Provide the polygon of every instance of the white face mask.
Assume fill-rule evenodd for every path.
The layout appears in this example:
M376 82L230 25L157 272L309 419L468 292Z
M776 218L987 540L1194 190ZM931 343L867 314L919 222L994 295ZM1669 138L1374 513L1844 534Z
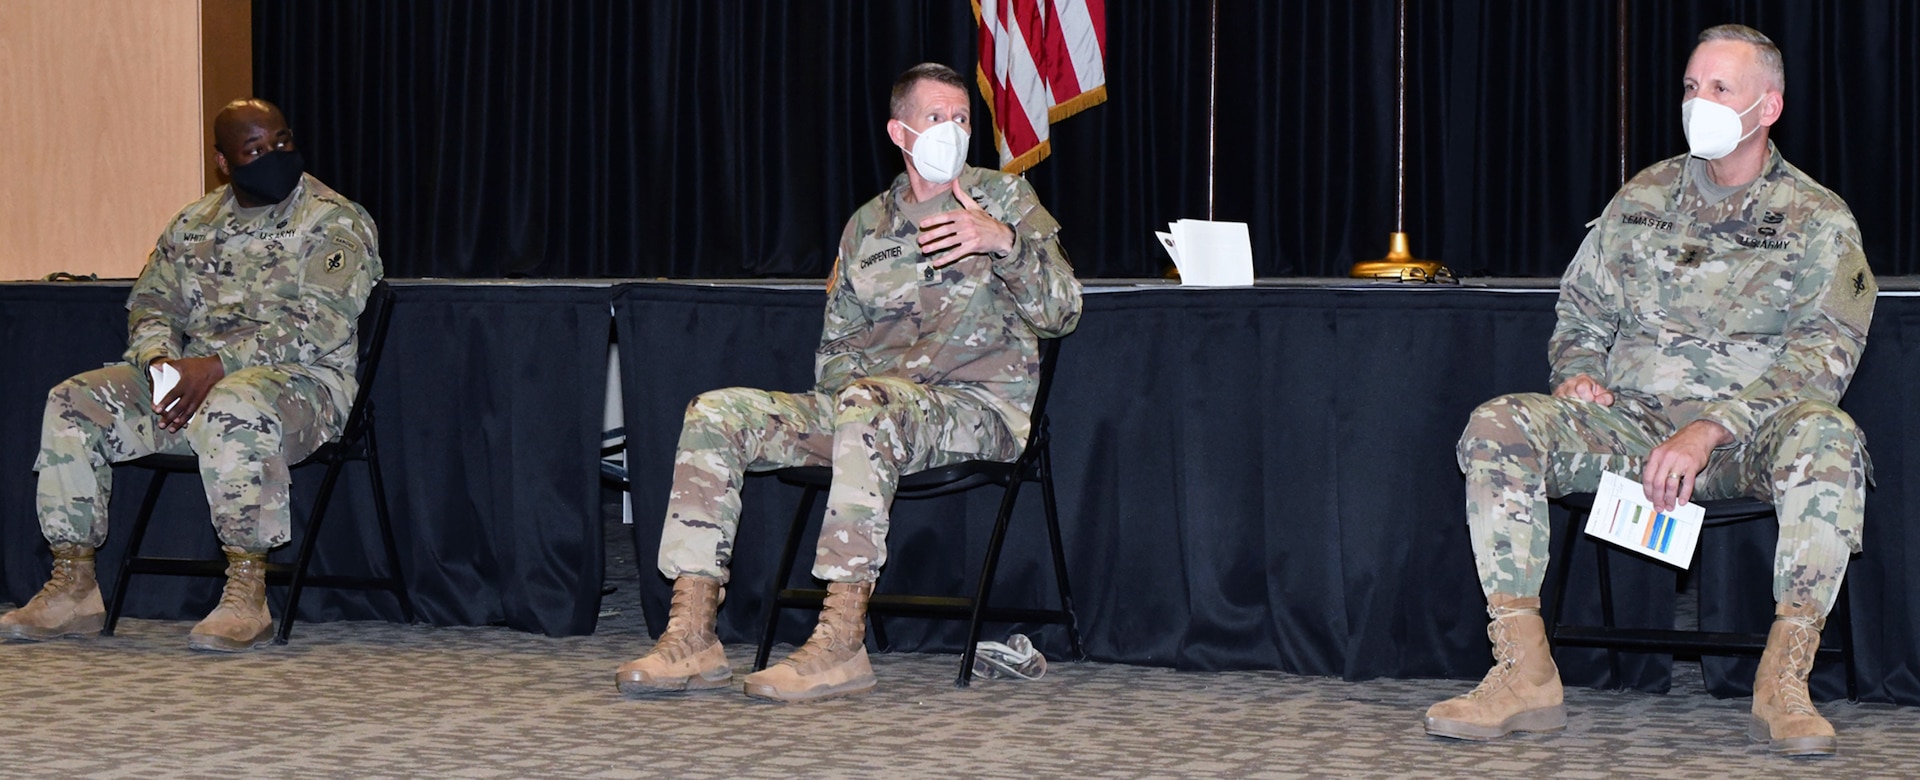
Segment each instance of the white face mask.
M1682 106L1683 125L1692 156L1708 160L1717 160L1731 153L1739 144L1759 129L1759 125L1743 134L1740 118L1759 106L1766 96L1762 94L1748 109L1736 113L1731 107L1698 97L1685 101Z
M901 126L917 136L908 151L915 168L922 178L933 184L944 184L956 178L964 167L970 136L960 125L951 120L934 125L923 132L915 131L902 121Z

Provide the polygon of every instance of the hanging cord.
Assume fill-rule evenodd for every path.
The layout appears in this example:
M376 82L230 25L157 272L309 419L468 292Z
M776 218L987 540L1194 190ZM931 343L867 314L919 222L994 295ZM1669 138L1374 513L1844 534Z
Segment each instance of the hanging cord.
M1404 234L1405 170L1406 59L1406 0L1397 0L1397 71L1396 94L1396 201L1395 232Z
M1207 204L1207 219L1211 222L1214 218L1215 182L1215 147L1217 104L1216 100L1218 39L1217 34L1218 10L1218 0L1213 0L1210 4L1209 51L1208 131Z
M1629 124L1628 113L1628 99L1629 95L1628 74L1629 0L1618 0L1617 23L1618 28L1617 43L1617 137L1618 175L1622 186L1627 181L1628 175L1627 161Z

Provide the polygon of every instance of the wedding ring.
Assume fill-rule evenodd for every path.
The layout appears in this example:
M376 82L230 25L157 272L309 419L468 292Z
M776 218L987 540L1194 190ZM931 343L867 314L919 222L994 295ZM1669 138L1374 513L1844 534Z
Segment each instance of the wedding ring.
M1668 481L1681 479L1681 475L1677 473L1670 473L1666 476Z

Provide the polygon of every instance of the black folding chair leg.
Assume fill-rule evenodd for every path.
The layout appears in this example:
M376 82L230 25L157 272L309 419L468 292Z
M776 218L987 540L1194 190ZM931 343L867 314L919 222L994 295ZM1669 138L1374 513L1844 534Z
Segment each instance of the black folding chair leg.
M295 565L291 574L288 597L283 609L279 628L275 640L276 644L286 645L294 622L298 603L304 587L306 575L326 513L327 506L344 462L337 459L329 462L299 546Z
M112 595L105 623L100 635L106 637L113 636L123 609L134 561L137 557L149 523L168 475L167 471L155 470L151 472L151 481L142 502L141 508L129 535L129 539Z
M972 606L966 643L963 649L960 668L956 678L955 686L961 688L969 687L984 615L987 609L999 558L1015 506L1020 484L1020 480L1014 480L1007 485L989 542Z
M1574 512L1570 514L1556 565L1550 562L1555 571L1552 601L1548 613L1552 617L1545 619L1546 633L1550 645L1556 637L1558 627L1566 622L1563 610L1577 543L1579 538L1580 513Z
M1829 628L1840 633L1842 656L1846 680L1847 701L1854 703L1859 702L1858 677L1852 631L1850 597L1846 583L1843 579L1837 595L1837 603L1832 611L1837 619L1829 620Z
M403 619L409 625L416 621L416 613L405 583L400 557L397 547L378 457L370 410L364 437L366 456L365 461L372 491L378 525L386 555L389 575L392 585L391 590L398 600Z
M780 611L779 599L781 591L785 589L792 573L793 564L819 491L814 487L806 487L792 522L771 591L768 596L760 641L756 651L753 670L765 669L773 641Z
M1085 661L1087 657L1078 627L1071 594L1064 552L1064 545L1059 523L1049 455L1044 449L1038 456L1038 465L1044 508L1061 608L1064 614L1073 661Z
M1594 544L1596 551L1603 625L1607 630L1616 629L1615 615L1613 604L1609 557L1605 544ZM1611 685L1617 690L1623 690L1626 686L1622 672L1620 653L1617 649L1607 648Z
M886 634L881 618L869 611L867 617L868 629L868 642L874 652L887 652L891 650L891 643Z

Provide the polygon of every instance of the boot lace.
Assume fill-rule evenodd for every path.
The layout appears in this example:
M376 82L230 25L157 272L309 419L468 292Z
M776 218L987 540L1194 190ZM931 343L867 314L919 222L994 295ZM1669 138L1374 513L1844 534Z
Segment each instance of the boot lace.
M81 560L56 556L50 577L41 590L34 598L53 598L76 587L79 580L79 571Z
M1814 618L1798 616L1782 616L1776 619L1789 624L1788 641L1776 672L1777 699L1785 713L1799 715L1817 715L1817 711L1811 702L1806 680L1818 648L1819 629Z
M259 591L264 585L264 572L253 572L263 567L262 563L249 560L231 562L227 573L228 579L217 608L223 609L244 610L259 600ZM253 573L251 577L245 575Z
M1527 615L1539 615L1538 608L1514 608L1489 606L1488 613L1491 620L1488 626L1488 636L1492 644L1496 662L1477 687L1463 695L1464 699L1472 700L1486 697L1508 687L1508 680L1515 673L1520 656L1520 650L1509 629L1507 619Z
M804 645L795 650L785 661L797 667L809 668L819 662L827 660L836 654L842 643L835 628L823 622Z
M823 614L814 632L806 643L791 654L784 662L804 670L820 665L830 665L848 653L865 638L861 622L863 618L856 614L852 603L855 598L854 591L848 590L830 590L823 606ZM851 630L843 630L842 621L851 622Z
M704 648L706 635L711 632L692 617L699 609L697 603L703 599L702 594L692 588L676 587L670 602L669 624L655 645L654 653L664 656L667 660L677 662Z

